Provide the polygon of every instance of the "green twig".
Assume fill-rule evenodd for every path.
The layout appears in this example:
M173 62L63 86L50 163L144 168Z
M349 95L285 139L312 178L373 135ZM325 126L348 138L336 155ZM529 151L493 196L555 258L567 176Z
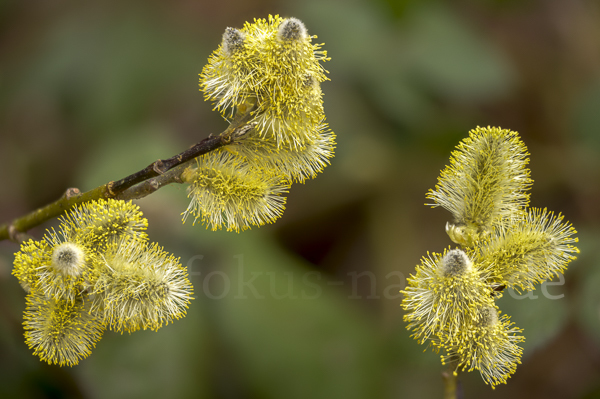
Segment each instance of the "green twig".
M456 370L456 365L453 361L449 366L448 370L442 372L442 375L444 387L444 399L462 399L462 395L460 395L459 388L458 373Z

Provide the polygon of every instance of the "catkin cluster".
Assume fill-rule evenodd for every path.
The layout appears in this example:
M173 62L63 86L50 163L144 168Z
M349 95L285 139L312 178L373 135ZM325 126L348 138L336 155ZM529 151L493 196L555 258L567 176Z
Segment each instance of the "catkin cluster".
M415 339L422 343L428 342L436 351L443 350L442 363L451 362L456 365L455 373L459 370L479 370L485 382L494 386L507 380L514 373L523 351L517 344L524 340L521 329L515 327L507 315L502 314L495 302L506 287L520 292L533 290L535 285L562 274L579 251L573 244L578 242L575 229L559 214L528 207L529 197L528 191L531 186L527 149L517 133L506 129L478 127L470 132L469 137L461 141L451 156L449 165L442 171L435 189L428 192L427 198L433 201L432 207L440 206L452 213L453 221L446 224L447 235L462 248L446 249L442 254L434 253L423 258L414 275L409 278L402 305L406 313L404 318Z
M192 287L185 270L177 259L156 244L149 243L145 231L148 224L138 207L130 202L109 199L89 202L74 208L61 218L58 232L52 228L40 241L30 240L22 244L20 252L15 254L13 273L27 293L24 327L26 343L41 359L51 364L72 366L89 355L106 328L119 332L132 332L142 329L156 330L171 321L184 316L192 294Z
M293 182L301 182L313 178L327 166L335 148L335 136L325 121L320 84L328 79L320 62L328 60L326 52L320 49L322 45L311 42L317 37L309 35L303 23L295 18L282 19L278 15L267 19L255 19L253 23L246 23L242 29L226 28L221 45L212 53L200 76L200 89L227 120L241 109L253 109L251 122L256 127L223 149L197 158L196 163L182 174L182 180L190 185L188 191L191 202L184 214L184 222L190 215L214 230L224 228L229 231L238 231L272 222L283 214L285 207L285 195Z

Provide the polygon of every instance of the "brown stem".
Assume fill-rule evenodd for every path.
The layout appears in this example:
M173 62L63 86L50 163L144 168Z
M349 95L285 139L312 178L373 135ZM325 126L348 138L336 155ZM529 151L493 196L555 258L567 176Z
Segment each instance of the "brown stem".
M187 150L177 155L165 160L157 160L145 168L137 172L117 181L113 181L108 184L107 188L111 197L115 197L120 193L133 186L146 180L163 174L174 167L198 156L214 150L226 144L227 144L222 135L209 137L196 144Z
M76 188L70 188L56 201L5 224L0 225L0 241L7 239L17 242L21 242L28 237L25 233L30 229L48 220L58 216L75 205L89 201L99 199L115 198L122 199L138 199L150 194L165 185L175 182L180 182L178 174L174 173L165 173L197 157L229 144L245 134L255 126L249 122L253 115L254 106L250 105L238 108L235 118L227 129L217 136L210 136L179 154L165 160L158 160L141 170L117 181L113 181L83 193Z
M120 193L137 184L152 178L163 174L173 168L199 156L231 143L235 138L245 133L250 129L246 126L252 115L252 108L248 109L244 108L243 112L237 115L235 119L226 130L217 136L210 136L186 150L170 158L163 160L158 160L149 165L145 168L120 180L109 182L107 188L111 197L115 197ZM240 129L244 133L239 133Z

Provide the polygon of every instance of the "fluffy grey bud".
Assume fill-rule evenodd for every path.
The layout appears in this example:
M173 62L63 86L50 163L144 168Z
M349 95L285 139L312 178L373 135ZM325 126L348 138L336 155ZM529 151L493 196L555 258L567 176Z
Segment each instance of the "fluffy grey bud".
M459 249L455 249L447 252L442 259L442 266L441 264L442 273L446 276L460 275L465 273L470 270L472 266L472 262L468 257L465 252Z
M304 39L307 37L307 31L305 25L299 20L295 18L290 18L285 20L280 24L277 35L280 40L287 41L296 41Z
M245 34L239 30L234 28L228 27L225 31L223 35L222 43L222 47L224 51L227 55L231 55L239 50L244 47Z
M51 259L52 261L52 266L59 272L67 276L77 276L81 274L85 265L85 256L84 252L80 246L69 242L65 242L56 247L53 251Z

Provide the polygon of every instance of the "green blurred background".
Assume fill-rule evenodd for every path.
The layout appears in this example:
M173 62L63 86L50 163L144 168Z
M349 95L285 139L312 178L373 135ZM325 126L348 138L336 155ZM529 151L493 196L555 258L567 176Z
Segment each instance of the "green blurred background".
M460 375L466 398L600 398L600 68L600 2L577 0L348 0L106 1L102 2L2 0L0 8L0 222L8 221L59 197L68 186L86 190L141 169L154 160L171 156L227 125L198 91L197 78L210 53L218 46L224 29L273 14L299 17L330 53L329 81L322 85L328 122L339 138L335 159L317 179L292 186L284 216L274 224L242 233L211 232L180 220L188 202L184 187L167 187L138 202L149 222L149 237L180 257L190 273L196 294L186 317L156 332L106 333L89 358L72 368L51 367L39 361L24 344L21 325L25 294L10 273L17 244L0 241L0 398L165 398L441 398L442 392L440 357L411 340L402 320L400 288L426 251L441 251L451 243L443 229L449 213L424 206L426 190L433 187L454 146L475 126L499 126L519 131L531 154L532 205L562 212L579 232L581 255L570 266L562 282L518 299L506 294L499 304L525 332L523 362L508 383L492 391L476 372ZM30 232L39 239L54 220Z

